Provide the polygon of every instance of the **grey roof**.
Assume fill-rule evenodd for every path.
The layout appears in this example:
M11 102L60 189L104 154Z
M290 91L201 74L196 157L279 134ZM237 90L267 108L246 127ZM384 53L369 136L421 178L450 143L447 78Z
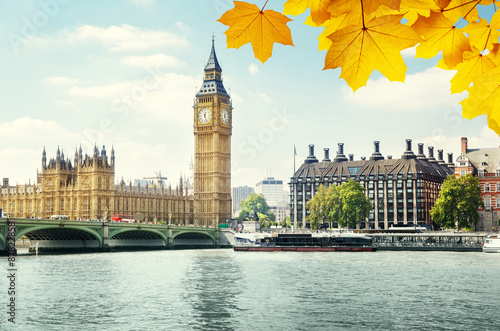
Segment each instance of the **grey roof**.
M297 182L300 177L304 183L309 176L313 182L317 177L321 181L329 180L346 181L353 177L356 181L365 180L386 179L392 179L420 178L431 181L440 182L449 175L454 173L453 169L442 163L435 161L430 161L423 159L413 158L389 159L362 160L338 162L321 161L323 162L309 163L305 162L296 172L292 178L292 182Z
M205 72L209 71L213 71L212 78L208 79L206 74L202 86L196 96L211 95L216 94L228 96L228 94L223 86L221 74L222 70L218 62L215 50L214 41L212 39L212 47L208 62L205 68ZM217 72L219 77L215 73Z
M495 173L497 168L500 168L500 148L481 148L479 149L468 149L465 155L476 169L485 169L486 172L491 173Z
M214 39L212 39L212 47L208 62L207 63L205 67L205 71L212 70L217 70L222 71L222 70L218 62L215 50L214 41Z

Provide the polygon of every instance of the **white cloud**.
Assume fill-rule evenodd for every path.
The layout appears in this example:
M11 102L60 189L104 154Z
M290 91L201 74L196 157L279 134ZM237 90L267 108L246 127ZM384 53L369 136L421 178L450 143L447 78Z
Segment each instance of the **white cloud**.
M54 101L54 104L59 105L65 107L74 107L77 105L73 102L68 100L57 100L59 101Z
M0 124L0 141L10 141L0 147L0 157L3 161L0 176L10 178L11 185L28 183L28 181L35 182L37 168L40 172L43 147L46 147L47 160L54 158L58 147L64 152L65 156L73 162L75 148L81 144L84 153L91 154L95 142L101 150L102 145L106 145L109 157L112 144L116 152L116 164L115 181L121 180L122 174L126 180L148 176L153 176L155 171L161 170L164 175L168 176L175 189L180 172L189 173L189 159L192 152L193 143L189 141L180 141L170 145L156 142L147 143L138 141L137 135L119 131L113 132L106 136L89 135L90 129L86 128L80 131L69 130L54 121L46 121L27 117L23 117L13 121ZM147 128L137 128L139 134L147 134ZM172 155L176 156L177 162L172 162ZM19 136L19 132L30 132ZM185 125L187 129L191 125ZM176 137L170 137L171 141ZM14 162L4 162L10 160ZM189 119L193 117L188 115Z
M90 98L103 99L108 99L116 97L129 91L134 87L134 83L129 81L118 83L86 87L81 87L77 86L70 88L68 94L71 96Z
M153 48L169 46L187 46L188 43L185 37L163 30L155 30L140 28L125 24L118 26L112 26L105 28L87 25L79 27L71 31L65 31L62 37L62 40L69 43L79 43L87 41L99 41L107 48L112 51L145 50Z
M191 30L190 27L186 24L182 22L176 22L175 24L176 26L180 31L187 32Z
M442 149L446 152L454 152L454 162L460 153L461 139L465 135L457 136L448 136L444 134L439 134L437 135L429 136L418 139L418 141L425 144L425 153L427 156L427 146L435 146L434 158L435 156L437 159L437 149ZM468 145L469 149L482 148L494 148L500 146L500 137L492 130L487 127L489 126L484 126L478 136L466 136L468 139ZM445 159L447 162L447 158L445 154Z
M343 87L342 90L345 100L352 104L372 109L376 107L381 109L399 111L417 111L428 108L434 108L455 107L465 96L466 92L463 94L451 94L449 82L454 75L454 71L444 70L436 68L431 68L416 74L407 75L405 83L397 82L390 82L385 77L375 80L369 80L367 86L360 88L355 94L349 87Z
M52 77L47 77L46 80L48 83L56 85L70 85L78 83L79 81L80 80L61 76L50 76Z
M272 99L266 94L262 92L249 92L249 95L253 97L257 97L261 99L265 102L267 103L271 103L272 101Z
M248 68L249 73L253 75L256 75L258 73L259 69L257 65L253 64L251 64Z
M120 62L122 64L139 67L174 67L179 65L180 63L176 57L159 53L145 56L128 56L123 58Z
M416 47L418 46L413 46L415 47L408 48L401 51L401 54L403 58L415 58L416 54Z

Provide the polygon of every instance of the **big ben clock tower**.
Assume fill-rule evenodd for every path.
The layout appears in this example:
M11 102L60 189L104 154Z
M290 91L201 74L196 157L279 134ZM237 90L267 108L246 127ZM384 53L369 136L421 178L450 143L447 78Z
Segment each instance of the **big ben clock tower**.
M232 123L232 107L230 98L225 89L222 82L222 70L218 62L215 51L214 41L212 38L212 47L209 59L205 67L203 85L196 95L193 113L195 145L194 176L194 220L199 225L218 225L217 222L224 223L231 220L231 145Z

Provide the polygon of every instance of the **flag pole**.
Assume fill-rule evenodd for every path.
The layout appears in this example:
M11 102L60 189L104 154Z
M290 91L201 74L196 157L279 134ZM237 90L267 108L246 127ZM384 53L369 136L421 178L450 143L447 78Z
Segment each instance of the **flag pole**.
M293 176L295 175L296 169L296 161L295 163L296 155L296 148L294 143L294 169Z

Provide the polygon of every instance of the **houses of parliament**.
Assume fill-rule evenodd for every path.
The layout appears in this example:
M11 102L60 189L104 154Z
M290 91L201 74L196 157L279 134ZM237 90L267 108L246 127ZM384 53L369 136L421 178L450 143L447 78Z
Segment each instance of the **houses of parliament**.
M3 180L0 199L0 208L11 217L26 218L24 217L48 218L52 215L66 215L71 219L103 219L105 214L110 219L112 214L134 215L139 213L144 215L144 221L163 221L175 224L189 224L213 226L231 219L231 156L232 108L231 100L222 83L222 70L218 62L213 41L208 62L204 69L204 81L196 96L193 107L193 115L195 143L194 150L194 192L190 193L182 176L175 189L160 180L155 184L141 185L140 181L134 184L123 182L115 183L115 152L112 148L109 158L104 145L100 151L95 145L92 155L83 155L81 147L75 151L73 162L58 149L55 157L47 161L45 147L42 153L42 165L35 184L28 184L11 186L7 177Z

